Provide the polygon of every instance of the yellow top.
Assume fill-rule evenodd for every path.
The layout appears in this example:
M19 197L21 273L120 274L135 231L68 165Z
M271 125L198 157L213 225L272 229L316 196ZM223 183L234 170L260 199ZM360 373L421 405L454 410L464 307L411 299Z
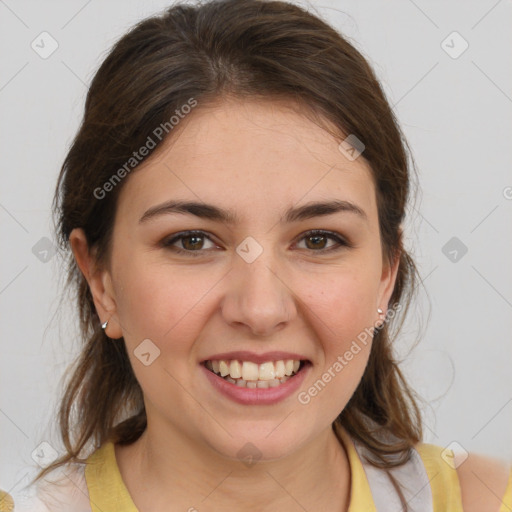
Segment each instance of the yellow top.
M87 460L85 475L92 512L138 512L122 479L115 455L114 445L110 440L94 452ZM457 471L445 462L441 457L442 448L433 444L419 443L416 448L424 464L431 486L434 512L463 512L461 501L461 496ZM351 492L349 508L349 512L377 512L364 468L349 434L341 427L338 431L341 440L347 452L351 471ZM506 490L499 512L510 512L512 508L512 467Z

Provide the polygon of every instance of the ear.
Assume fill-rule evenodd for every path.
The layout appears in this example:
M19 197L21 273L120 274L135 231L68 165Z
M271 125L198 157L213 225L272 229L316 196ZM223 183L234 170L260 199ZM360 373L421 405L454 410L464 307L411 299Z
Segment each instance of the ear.
M380 282L376 308L380 308L384 311L379 320L382 320L382 316L386 314L389 302L393 293L398 272L401 256L401 250L397 249L394 255L394 261L386 262L383 268ZM403 233L400 232L400 239Z
M105 331L110 338L117 339L122 337L122 331L117 316L117 308L110 273L108 270L100 268L95 257L95 251L91 251L88 245L86 236L82 228L74 228L70 234L69 240L71 248L78 266L88 283L93 299L96 310L102 323L108 320L108 325Z

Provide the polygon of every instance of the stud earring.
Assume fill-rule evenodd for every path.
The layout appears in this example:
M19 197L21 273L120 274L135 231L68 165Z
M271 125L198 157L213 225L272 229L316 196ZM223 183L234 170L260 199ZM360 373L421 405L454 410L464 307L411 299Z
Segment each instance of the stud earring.
M106 329L108 322L108 320L106 321L102 324L101 325L102 329Z
M383 322L378 325L376 325L377 329L379 329L384 325L384 321L381 321ZM380 308L378 308L377 311L380 314L378 315L382 315L383 314L383 310Z

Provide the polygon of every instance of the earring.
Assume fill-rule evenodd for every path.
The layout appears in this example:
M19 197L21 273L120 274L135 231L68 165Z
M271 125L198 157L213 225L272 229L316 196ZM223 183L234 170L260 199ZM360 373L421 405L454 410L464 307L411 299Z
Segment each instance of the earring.
M106 329L108 322L108 320L106 321L102 324L101 325L102 329Z
M382 315L383 314L383 310L380 308L378 308L377 311L380 314L378 315ZM380 325L376 325L377 329L380 329L384 324L384 320Z

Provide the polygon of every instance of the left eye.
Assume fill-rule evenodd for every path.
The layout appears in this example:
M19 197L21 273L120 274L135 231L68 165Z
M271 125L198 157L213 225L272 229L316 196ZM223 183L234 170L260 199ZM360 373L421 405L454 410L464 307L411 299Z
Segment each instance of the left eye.
M305 248L312 250L318 249L322 251L328 251L335 250L340 248L339 246L349 246L342 238L335 234L327 231L318 230L314 230L309 232L299 240L306 240L306 245L308 245L308 240L312 242L311 246ZM328 239L334 240L338 244L338 247L334 246L335 247L326 248L325 245Z
M177 253L183 253L192 256L199 256L202 251L205 240L209 241L214 247L215 245L210 238L205 233L200 231L194 232L183 232L169 239L162 242L163 247L171 249ZM306 249L315 252L328 252L337 250L344 246L349 247L349 245L346 241L336 234L328 231L320 230L313 230L308 232L299 239L299 241L306 240ZM326 244L329 239L334 240L337 245L326 248ZM175 246L176 242L180 242L181 248Z

